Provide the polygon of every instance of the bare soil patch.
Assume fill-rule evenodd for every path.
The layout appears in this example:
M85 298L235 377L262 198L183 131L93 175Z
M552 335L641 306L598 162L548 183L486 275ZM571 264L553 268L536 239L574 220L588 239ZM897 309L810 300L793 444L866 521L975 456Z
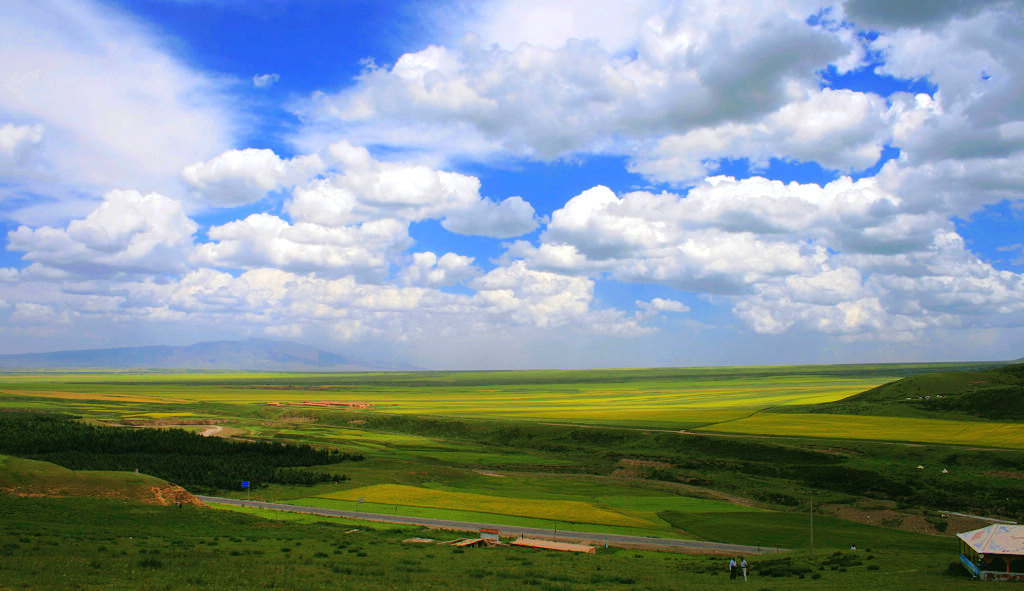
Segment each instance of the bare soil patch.
M640 459L622 458L616 465L610 476L625 478L639 478L649 474L656 470L664 470L672 468L672 464L668 462L645 459Z
M982 473L987 476L991 476L1003 478L1018 479L1024 479L1024 473L1015 472L997 471L986 471Z
M290 402L281 403L281 405L300 406L323 407L334 407L357 408L361 409L371 408L375 405L373 403L358 401L343 401L321 400L319 401L312 401Z
M851 505L845 504L825 504L815 508L825 514L856 522L906 531L941 536L949 536L990 525L988 520L950 514L929 515L919 511L896 510L894 503L874 501L859 501ZM940 531L936 524L943 522L947 524L944 530Z
M860 452L846 448L826 446L814 446L810 448L814 451L827 454L849 457L861 455Z
M186 490L179 486L170 483L161 487L153 487L149 490L153 500L153 504L166 505L188 505L205 508L206 504L199 500Z
M295 415L286 415L277 417L273 420L262 422L263 426L274 428L288 428L293 426L316 423L319 419L313 416Z

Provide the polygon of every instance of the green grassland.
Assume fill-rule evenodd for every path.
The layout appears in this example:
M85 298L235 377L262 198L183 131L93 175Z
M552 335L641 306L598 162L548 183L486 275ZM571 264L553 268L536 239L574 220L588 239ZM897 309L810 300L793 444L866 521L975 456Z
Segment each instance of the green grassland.
M393 527L367 527L354 521L279 514L152 506L85 498L63 499L0 497L0 589L64 589L145 590L278 588L295 590L344 589L507 589L582 590L586 589L711 590L743 584L727 580L725 557L666 554L635 550L601 549L594 555L573 555L510 547L460 550L434 544L403 544L401 540L418 535L446 541L460 537L460 533ZM752 588L782 591L800 589L854 590L880 588L938 591L962 588L965 580L947 573L951 554L945 540L880 530L854 553L844 546L849 535L869 532L832 531L826 522L816 531L825 541L833 535L843 543L818 545L812 562L804 552L781 556L749 557ZM736 526L721 521L711 527L722 532Z
M41 498L0 495L0 588L57 589L221 589L280 588L306 590L334 588L385 589L519 589L525 587L558 590L593 589L717 589L736 584L725 576L725 556L679 555L604 548L595 555L568 555L511 547L460 550L433 544L402 544L402 540L414 536L448 540L460 537L461 533L248 509L213 510L188 507L165 507L93 498ZM666 512L664 516L704 538L798 549L783 555L749 556L751 579L761 589L819 589L838 590L891 587L938 590L962 588L965 579L948 571L953 548L948 540L818 517L814 558L808 558L804 515L742 510L702 511L700 503ZM104 474L82 473L73 476L97 490L116 485ZM45 478L71 476L60 468L38 465L32 468ZM622 499L650 509L660 505ZM859 550L847 550L852 542Z
M698 539L793 549L783 557L754 559L764 567L760 589L958 588L964 581L945 573L956 552L940 512L953 510L1024 520L1024 432L1019 421L960 411L958 405L920 407L928 398L978 406L996 391L1013 394L1013 376L993 378L984 364L884 365L506 372L427 372L352 374L156 373L0 374L0 409L70 413L86 423L147 425L167 429L180 422L193 431L216 424L222 437L307 445L366 456L365 460L309 467L332 481L306 485L254 481L252 490L220 490L217 494L349 510L586 531ZM171 509L109 505L85 499L18 499L0 494L0 511L22 527L50 538L22 542L16 527L0 526L0 588L251 588L253 578L277 588L523 588L717 588L725 583L723 561L610 549L595 557L564 557L518 549L452 551L447 547L402 545L403 537L432 535L419 530L258 511ZM814 561L807 560L806 499L811 491L822 511L865 503L927 517L937 527L927 536L818 515ZM133 474L78 473L56 468L42 471L59 480L131 484ZM19 459L0 460L0 481L36 479ZM369 402L370 410L269 404L306 400ZM71 552L57 531L104 542ZM96 520L53 521L75 510L95 512ZM874 550L868 555L828 557L853 545ZM922 391L918 407L904 405L910 391ZM139 531L139 536L112 534L119 525ZM58 564L68 578L57 579L52 567Z

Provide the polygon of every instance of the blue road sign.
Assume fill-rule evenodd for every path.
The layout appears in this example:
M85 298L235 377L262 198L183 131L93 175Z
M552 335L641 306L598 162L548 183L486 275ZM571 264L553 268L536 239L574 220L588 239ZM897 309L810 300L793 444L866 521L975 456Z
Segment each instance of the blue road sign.
M242 488L249 488L250 486L250 482L248 481L242 481L242 485L241 483Z

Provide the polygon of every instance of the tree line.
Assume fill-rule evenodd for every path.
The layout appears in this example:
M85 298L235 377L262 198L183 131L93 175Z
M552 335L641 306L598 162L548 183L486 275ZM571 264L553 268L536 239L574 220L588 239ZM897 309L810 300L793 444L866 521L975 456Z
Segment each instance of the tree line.
M238 441L201 435L180 429L153 429L109 427L84 424L67 415L26 412L1 412L0 417L0 454L4 454L49 462L74 470L96 470L139 471L199 491L238 489L245 480L254 488L272 483L306 485L347 480L346 476L307 468L314 466L362 460L364 456L303 444L256 441Z

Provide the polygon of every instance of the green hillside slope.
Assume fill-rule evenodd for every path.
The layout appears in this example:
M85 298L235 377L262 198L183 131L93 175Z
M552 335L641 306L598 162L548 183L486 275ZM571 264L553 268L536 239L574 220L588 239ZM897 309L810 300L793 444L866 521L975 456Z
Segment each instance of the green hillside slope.
M25 497L91 497L130 500L154 504L201 504L193 496L183 489L165 481L148 475L131 472L87 471L74 471L50 463L0 455L0 492Z
M812 406L787 408L787 412L807 412L896 416L916 416L938 418L960 418L967 417L1006 421L1024 421L1024 364L1015 364L985 371L944 372L920 375L906 378L877 387L839 401Z

